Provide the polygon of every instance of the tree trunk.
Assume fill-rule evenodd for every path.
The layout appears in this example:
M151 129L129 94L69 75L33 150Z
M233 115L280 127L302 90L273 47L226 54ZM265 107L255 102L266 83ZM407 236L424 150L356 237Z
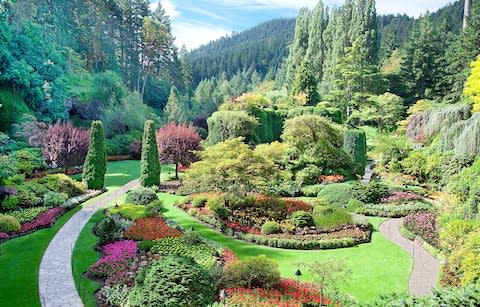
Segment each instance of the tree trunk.
M465 0L464 9L464 10L463 29L465 30L467 28L468 24L468 20L471 14L471 10L472 0Z
M178 180L179 179L178 172L178 163L176 163L175 166L176 179Z
M143 103L144 98L144 94L146 86L148 75L145 75L143 82L141 93L141 99Z

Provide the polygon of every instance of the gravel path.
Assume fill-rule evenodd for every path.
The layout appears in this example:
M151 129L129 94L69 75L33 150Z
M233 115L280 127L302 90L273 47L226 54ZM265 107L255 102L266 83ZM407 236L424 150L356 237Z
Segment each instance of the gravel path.
M440 266L439 261L423 248L421 242L407 240L401 235L400 230L402 219L390 219L381 224L379 230L384 237L398 245L412 256L414 261L414 265L409 282L409 292L413 295L423 295L430 294L432 289L436 286L437 278L439 274Z
M84 207L72 216L51 241L43 256L39 273L39 292L42 306L47 307L58 307L69 306L74 307L83 305L82 301L78 294L74 281L71 267L73 248L80 233L86 224L96 211L108 204L138 185L138 180L134 180L121 187L113 192L101 197L94 203L88 206Z

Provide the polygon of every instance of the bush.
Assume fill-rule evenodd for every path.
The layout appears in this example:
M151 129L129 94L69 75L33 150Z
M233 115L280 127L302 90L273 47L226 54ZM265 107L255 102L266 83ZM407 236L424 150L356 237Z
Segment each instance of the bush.
M210 198L207 202L207 208L214 212L216 216L222 219L227 217L229 211L225 206L223 197L212 197L214 198Z
M152 189L148 188L138 188L140 189L133 190L128 192L125 201L127 202L125 203L130 203L140 205L146 205L158 199L158 198L156 194Z
M52 192L50 191L45 194L43 198L43 205L47 207L53 207L61 205L66 201L67 197L63 194L58 193L56 192Z
M148 217L137 220L134 225L129 228L125 231L125 238L132 239L140 241L145 240L154 240L164 238L181 236L183 234L175 228L171 227L166 224L164 219L160 217Z
M192 231L188 231L184 234L183 238L186 244L191 245L195 245L203 243L204 241L202 237L198 232Z
M278 285L280 281L280 274L277 262L273 260L269 259L265 256L257 256L241 261L236 261L226 266L224 272L223 282L225 287L230 288L238 287L247 288L263 288L265 289L272 288Z
M367 158L366 156L367 150L366 135L364 131L360 130L348 130L344 132L344 136L343 149L352 159L358 166L356 170L356 174L364 175L367 162Z
M313 215L309 213L304 211L298 211L293 213L290 219L290 221L294 226L299 227L309 227L314 225Z
M192 202L192 206L196 208L203 207L204 207L208 200L209 199L205 196L198 196L194 198L193 198Z
M23 149L15 152L10 155L13 160L18 173L28 176L32 175L36 171L40 171L45 169L46 165L43 159L42 154L40 149L34 148L26 148L28 149Z
M148 216L146 206L141 205L129 204L124 204L117 207L113 207L109 209L108 210L109 213L113 215L119 215L124 218L130 220L134 221L138 219L143 218Z
M169 238L165 238L160 240L153 241L154 245L151 252L159 254L162 256L171 256L178 255L192 258L204 268L209 269L213 267L215 263L215 258L213 255L215 249L208 244L204 241L192 245L192 244L187 243L184 237L173 237Z
M365 203L357 199L350 199L347 205L347 210L351 212L355 212L358 209L360 209L364 207Z
M38 206L42 204L42 200L41 198L36 196L34 192L30 190L28 186L19 186L15 188L17 189L17 195L19 199L19 205L26 208Z
M2 208L5 210L13 210L17 209L20 201L19 197L14 195L8 195L2 202Z
M90 142L88 152L84 164L82 178L88 189L99 190L104 188L105 175L107 166L106 163L107 158L106 154L104 130L103 125L101 121L93 121L91 125L90 136Z
M328 204L339 207L345 207L348 203L348 202L352 197L352 183L339 183L335 184L328 185L323 188L317 196Z
M242 240L256 244L264 245L271 247L287 249L311 250L318 249L333 249L349 247L355 246L359 243L353 238L326 239L324 240L306 240L286 239L282 239L261 235L249 234L245 234L239 232L235 233L235 237Z
M29 208L13 211L9 211L8 214L14 217L18 220L20 224L34 220L39 214L48 210L50 209L46 207L35 207L33 208Z
M432 209L431 204L420 202L415 203L395 206L386 204L387 205L381 204L377 205L373 204L367 204L362 208L356 210L356 213L365 215L370 216L379 216L384 217L395 218L404 217L411 213L423 211L428 211Z
M277 222L273 221L269 221L265 223L264 223L261 228L261 233L265 235L274 234L279 232L280 230L280 226Z
M19 222L15 217L8 215L0 215L0 232L13 232L18 231L22 228Z
M316 206L313 210L313 216L316 228L330 228L352 223L352 216L347 212L343 210L335 208L324 206Z
M380 182L371 181L367 184L356 183L356 184L352 186L352 194L350 198L354 198L359 200L365 203L378 203L381 199L389 194L389 190L388 186Z
M295 178L297 182L301 185L311 185L315 183L318 176L321 175L322 171L318 166L312 165L308 165L308 166L302 169L296 173Z
M463 246L468 235L473 232L480 229L480 222L472 220L455 220L446 224L442 227L439 235L440 239L440 243L441 247L445 252L450 253L458 249Z
M163 201L157 199L150 203L146 206L146 210L147 216L151 217L154 216L159 216L162 214L162 210L164 205Z
M102 244L108 243L120 240L123 238L124 231L132 226L133 222L122 218L118 215L111 215L102 220L96 225L94 229L94 233L99 237L99 243Z
M66 175L62 174L56 174L52 175L48 175L42 178L35 181L42 185L49 190L54 192L63 193L67 194L69 198L81 195L86 193L86 187L83 183L76 181L70 177Z
M216 288L212 279L206 270L196 263L192 258L173 256L169 256L154 262L146 269L143 280L137 279L136 285L129 297L131 307L140 306L207 306L211 304L215 301Z
M118 134L109 139L106 140L106 151L107 155L111 156L120 155L124 155L129 153L129 146L134 142L140 139L142 135L126 134Z
M128 149L128 153L132 158L136 160L141 160L142 142L137 140L130 144Z
M327 185L317 184L315 185L311 185L303 187L302 188L301 190L304 195L308 197L317 197L317 196L326 186Z

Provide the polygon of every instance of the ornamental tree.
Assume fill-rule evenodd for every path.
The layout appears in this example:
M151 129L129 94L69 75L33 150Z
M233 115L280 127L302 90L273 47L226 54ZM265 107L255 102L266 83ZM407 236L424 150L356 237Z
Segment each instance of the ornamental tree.
M88 151L83 170L83 181L87 186L88 189L93 189L98 190L104 188L104 182L106 170L106 150L104 132L103 125L101 121L93 121L91 127L90 142Z
M57 123L49 126L43 139L42 147L42 151L45 161L50 167L57 168L64 168L67 173L68 167L81 165L84 161L88 150L89 142L89 130L74 127L70 122L57 122Z
M142 141L141 169L140 184L145 187L149 187L160 184L160 164L157 145L155 135L155 131L154 122L150 120L145 122L144 129L144 133Z
M200 149L201 137L200 136L192 124L178 124L171 122L157 131L156 137L160 162L175 164L176 175L176 179L178 179L178 165L181 164L186 166L197 160L197 156L195 152Z

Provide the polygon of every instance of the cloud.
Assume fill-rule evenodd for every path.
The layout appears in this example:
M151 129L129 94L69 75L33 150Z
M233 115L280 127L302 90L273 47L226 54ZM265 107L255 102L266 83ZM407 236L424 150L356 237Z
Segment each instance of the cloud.
M195 48L226 35L232 32L232 31L219 26L212 25L186 21L184 22L176 22L172 24L173 28L173 34L176 38L176 45L180 47L185 45L189 50Z
M318 0L227 0L229 1L221 0L213 0L217 5L221 5L225 7L247 9L299 9L303 7L311 7L315 6Z
M150 3L150 8L153 12L158 7L158 3L162 3L161 4L164 9L166 14L171 18L177 17L177 16L181 15L181 12L176 9L176 7L172 1L173 0L163 0L157 1L159 0L155 0Z
M225 21L229 21L228 18L221 16L220 15L208 10L196 7L186 7L185 10L186 10L203 15L217 20Z
M416 17L426 13L428 11L433 12L439 9L452 2L451 0L408 0L397 1L385 0L377 0L376 3L377 12L381 14L388 14L405 13L408 15Z

